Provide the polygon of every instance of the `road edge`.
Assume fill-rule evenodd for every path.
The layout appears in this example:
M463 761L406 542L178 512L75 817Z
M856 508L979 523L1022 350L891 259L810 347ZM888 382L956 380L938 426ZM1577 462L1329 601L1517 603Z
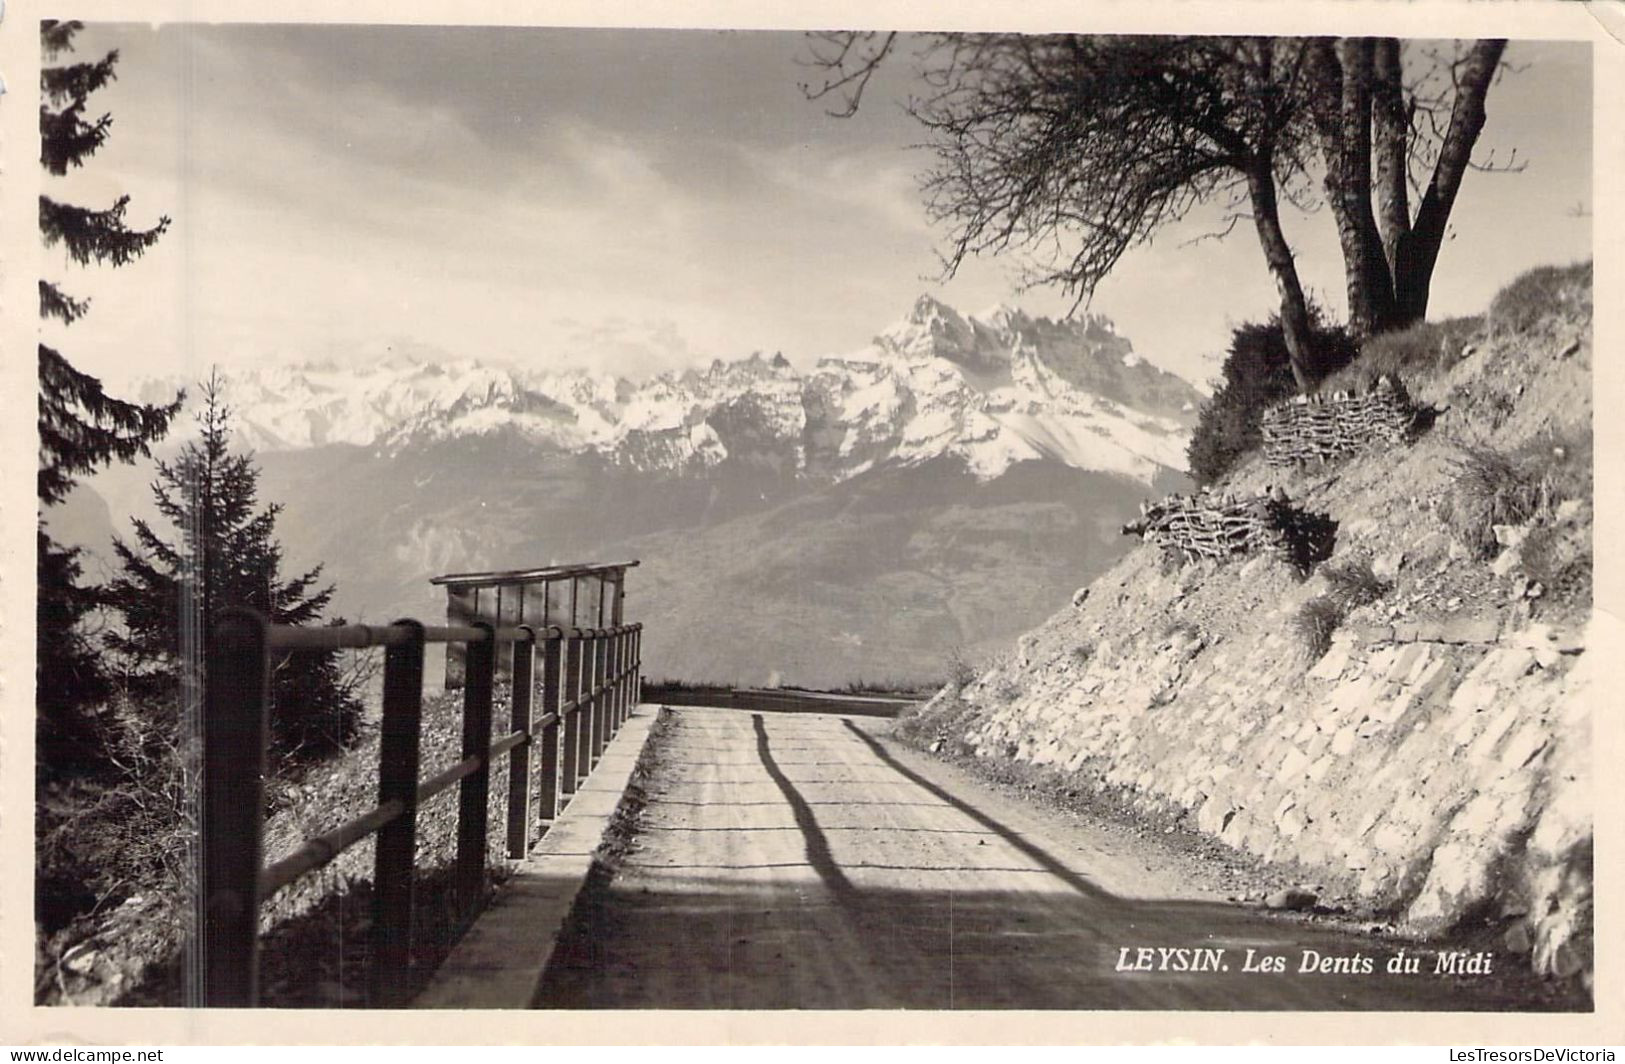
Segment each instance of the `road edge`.
M518 863L500 893L469 929L410 1006L419 1009L522 1009L530 1006L548 964L641 759L653 727L665 708L660 704L646 703L637 705L571 802L528 856Z

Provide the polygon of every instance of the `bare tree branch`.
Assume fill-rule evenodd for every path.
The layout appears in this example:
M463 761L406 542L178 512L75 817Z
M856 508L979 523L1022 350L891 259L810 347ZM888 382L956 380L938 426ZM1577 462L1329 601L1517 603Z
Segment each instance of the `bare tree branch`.
M874 73L892 51L898 36L897 32L880 33L869 31L819 31L806 34L808 53L806 58L797 57L798 65L825 71L826 75L817 88L804 81L799 87L808 100L821 100L834 94L843 101L840 107L825 110L831 117L852 117L860 107L864 91Z

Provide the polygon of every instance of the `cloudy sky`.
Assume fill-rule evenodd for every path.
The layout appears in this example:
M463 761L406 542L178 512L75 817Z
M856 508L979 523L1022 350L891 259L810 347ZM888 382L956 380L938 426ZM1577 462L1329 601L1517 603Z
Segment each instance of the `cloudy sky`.
M46 183L48 193L87 204L128 191L136 224L169 214L174 229L144 260L123 270L80 270L48 252L45 273L96 299L92 315L57 341L79 366L110 381L275 360L364 357L387 350L478 357L541 366L595 366L630 374L778 349L799 363L858 348L927 290L968 313L1005 301L1054 316L1070 305L1057 291L1016 292L1011 263L973 262L948 284L935 279L939 236L927 224L916 189L920 133L898 105L911 88L906 61L887 69L854 119L836 120L802 97L797 34L408 27L93 26L79 37L80 56L120 49L119 81L90 100L115 118L112 140L81 172ZM1588 45L1515 41L1507 58L1520 66L1492 91L1480 156L1518 151L1522 173L1468 175L1434 287L1434 314L1474 312L1518 270L1590 254L1591 83ZM1276 299L1250 228L1221 241L1188 242L1215 223L1211 213L1126 256L1092 301L1151 359L1198 380L1211 375L1229 323L1267 315ZM1306 285L1341 314L1341 265L1328 215L1288 219Z

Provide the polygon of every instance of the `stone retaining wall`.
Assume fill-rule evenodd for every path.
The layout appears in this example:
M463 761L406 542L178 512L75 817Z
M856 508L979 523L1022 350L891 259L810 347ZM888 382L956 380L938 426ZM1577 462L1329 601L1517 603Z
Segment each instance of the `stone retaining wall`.
M1583 692L1593 682L1581 632L1554 632L1536 625L1505 632L1492 619L1461 616L1341 629L1328 652L1306 672L1291 624L1294 599L1255 613L1247 629L1213 641L1197 626L1172 624L1164 637L1114 630L1110 603L1091 599L1074 614L1024 638L1016 654L956 696L976 706L960 737L981 756L1009 758L1071 772L1096 786L1115 788L1147 812L1184 818L1191 826L1271 862L1292 862L1374 905L1395 911L1412 930L1432 934L1489 907L1493 917L1517 917L1507 932L1507 950L1531 954L1536 970L1566 975L1589 970L1589 704ZM1235 576L1243 584L1265 582L1270 560L1258 557ZM1141 572L1140 581L1180 580Z

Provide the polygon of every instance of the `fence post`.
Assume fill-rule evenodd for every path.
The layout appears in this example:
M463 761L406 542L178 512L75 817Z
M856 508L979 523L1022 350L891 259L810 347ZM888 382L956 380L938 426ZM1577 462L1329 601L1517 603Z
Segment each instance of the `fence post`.
M643 629L641 624L634 624L633 629L633 665L632 688L632 705L634 710L641 702L642 665L641 656L641 638Z
M258 878L260 871L267 704L269 693L269 649L266 617L246 608L230 608L220 612L206 650L202 728L203 794L201 817L203 864L199 911L202 923L202 1000L209 1007L249 1007L258 1001Z
M626 690L626 683L621 675L621 661L626 655L626 633L618 625L609 639L609 736L612 740L621 729L621 696Z
M581 670L584 641L578 628L571 627L565 641L564 661L565 673L562 691L563 700L575 703L563 720L563 737L561 747L560 791L565 798L573 796L577 789L582 708L579 703Z
M588 763L589 771L598 764L604 745L604 709L606 694L603 690L605 668L609 650L609 638L599 629L593 640L594 650L590 684L596 693L592 706L592 729L590 759Z
M591 629L582 635L581 652L581 663L578 672L578 745L575 768L578 784L590 774L592 767L592 735L594 726L593 711L596 700L591 696L596 667L595 663L597 639Z
M599 744L600 754L607 746L614 733L613 711L615 703L612 679L616 652L616 637L612 629L603 638L604 647L603 662L600 667L600 683L604 689L599 713L601 722L599 733Z
M634 673L636 660L636 645L637 633L636 626L629 624L627 628L627 642L625 666L625 700L623 710L623 723L630 718L636 706Z
M622 634L617 627L609 642L610 650L606 667L606 677L605 682L608 688L606 699L606 714L605 746L614 738L619 726L620 683L619 671L622 643Z
M629 673L631 638L630 629L623 626L619 639L619 650L616 667L616 732L625 724L629 703Z
M478 614L478 589L446 584L447 602L446 624L453 627L467 626ZM444 686L447 691L463 688L466 667L466 651L463 643L449 640L446 645L445 679Z
M492 620L499 627L520 625L523 621L524 586L520 584L508 584L497 587L497 597ZM504 643L496 646L496 676L512 678L513 658L519 652L518 643Z
M528 637L514 643L512 653L512 697L511 730L522 733L527 737L509 753L509 782L507 835L508 857L515 860L523 859L528 851L528 832L530 820L530 763L535 742L532 736L532 702L534 690L535 630L523 625Z
M487 840L493 681L496 661L495 627L488 622L476 621L473 626L482 629L485 638L468 644L463 729L462 758L477 756L482 760L478 769L462 779L460 784L455 889L460 921L472 914L483 892Z
M638 665L638 650L640 634L639 628L635 624L631 626L628 667L628 703L627 716L630 717L636 709L639 704L637 675Z
M403 977L410 971L414 897L414 864L424 658L424 626L413 619L394 622L410 632L408 642L386 648L381 730L378 803L400 802L404 813L379 830L375 852L372 938L372 961L369 973L369 1000L376 1005L394 1004L409 981Z
M542 670L542 712L544 716L551 715L556 719L542 727L540 739L541 753L538 820L548 824L558 817L559 805L561 709L564 700L561 676L563 641L557 628L549 627L545 639Z
M601 723L598 734L598 748L595 755L595 763L601 756L612 735L611 710L613 706L613 695L610 683L615 651L615 636L608 632L603 638L603 652L599 666L599 684L603 689L602 700L600 704L599 713Z

